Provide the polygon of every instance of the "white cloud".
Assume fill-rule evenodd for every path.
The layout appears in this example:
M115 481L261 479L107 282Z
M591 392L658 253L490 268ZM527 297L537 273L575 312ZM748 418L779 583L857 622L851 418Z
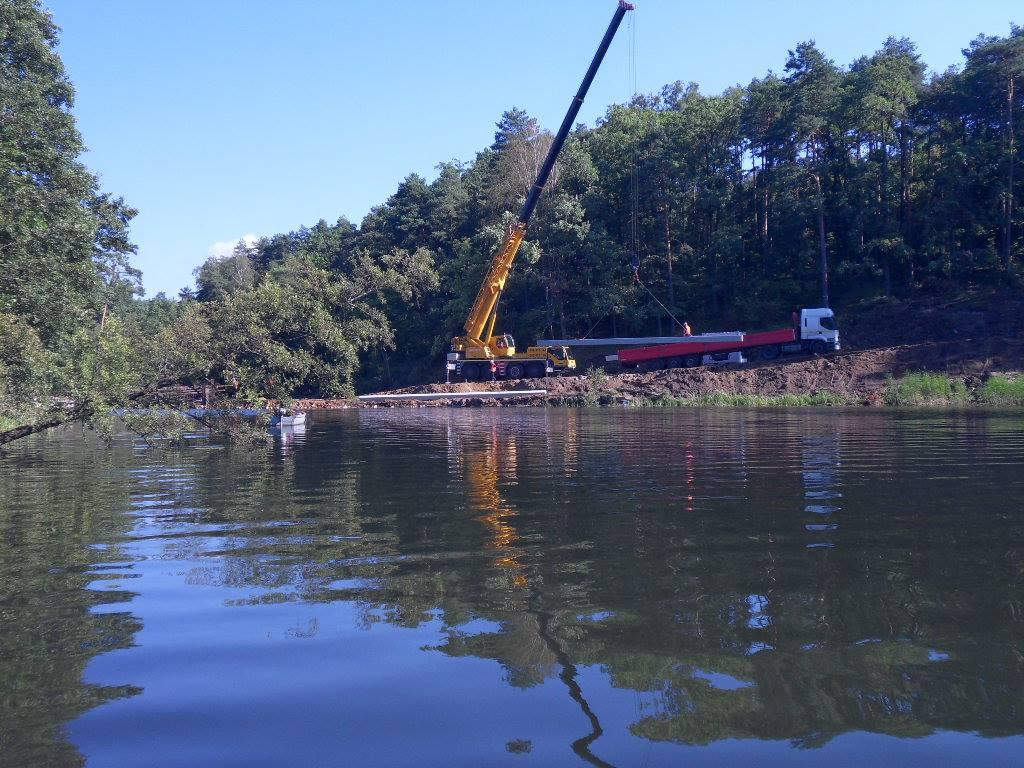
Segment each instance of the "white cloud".
M238 244L243 243L247 246L250 247L256 243L258 239L254 234L249 233L243 235L239 238L233 240L216 242L207 248L207 256L213 258L224 258L230 256Z

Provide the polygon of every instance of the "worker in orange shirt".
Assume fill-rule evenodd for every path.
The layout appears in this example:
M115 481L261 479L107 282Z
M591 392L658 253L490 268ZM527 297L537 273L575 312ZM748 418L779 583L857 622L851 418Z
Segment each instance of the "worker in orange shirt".
M496 381L497 367L496 361L492 359L490 362L490 367L491 377L492 381Z

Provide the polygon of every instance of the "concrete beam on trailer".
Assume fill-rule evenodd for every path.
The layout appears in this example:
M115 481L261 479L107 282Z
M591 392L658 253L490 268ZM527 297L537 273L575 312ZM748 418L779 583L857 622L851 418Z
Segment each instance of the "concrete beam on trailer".
M456 392L361 395L357 398L362 402L380 402L417 400L422 401L475 398L488 399L504 399L518 397L530 397L543 396L547 394L547 390L540 389L532 390L511 390Z
M688 336L630 337L608 338L574 339L541 339L537 341L537 346L568 346L572 347L625 346L641 346L665 344L723 342L739 342L744 340L745 332L719 332Z

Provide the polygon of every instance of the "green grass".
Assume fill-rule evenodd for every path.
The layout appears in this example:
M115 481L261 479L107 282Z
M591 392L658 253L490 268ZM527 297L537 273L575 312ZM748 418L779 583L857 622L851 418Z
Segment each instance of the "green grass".
M963 404L969 401L969 393L963 381L943 374L922 372L908 374L900 379L889 379L882 394L884 404L892 406L947 405Z
M995 405L1011 405L1024 406L1024 375L1013 378L995 375L989 378L978 391L978 400L986 404Z
M833 406L853 404L855 402L836 393L824 391L809 394L756 395L719 392L706 393L685 397L677 397L663 393L652 398L639 398L630 402L630 407L764 407L769 408L784 407Z
M889 379L881 395L883 404L890 406L940 406L944 407L970 405L1024 406L1024 376L992 376L979 388L970 391L963 379L938 373L917 372L898 379ZM863 398L824 391L807 394L789 394L771 395L739 394L717 391L708 393L679 396L663 393L651 396L628 399L625 403L630 408L649 408L740 407L773 408L846 406L863 404ZM608 377L600 373L589 374L588 388L582 393L562 398L557 404L572 407L623 404L623 396L607 391Z

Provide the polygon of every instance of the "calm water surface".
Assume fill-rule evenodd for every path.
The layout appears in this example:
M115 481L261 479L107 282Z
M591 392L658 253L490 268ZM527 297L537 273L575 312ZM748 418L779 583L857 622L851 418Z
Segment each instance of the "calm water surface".
M808 765L1024 765L1024 416L1009 414L482 409L342 412L255 452L196 439L185 448L154 452L126 435L107 447L81 435L50 436L14 446L0 457L0 760L4 766L91 766Z

